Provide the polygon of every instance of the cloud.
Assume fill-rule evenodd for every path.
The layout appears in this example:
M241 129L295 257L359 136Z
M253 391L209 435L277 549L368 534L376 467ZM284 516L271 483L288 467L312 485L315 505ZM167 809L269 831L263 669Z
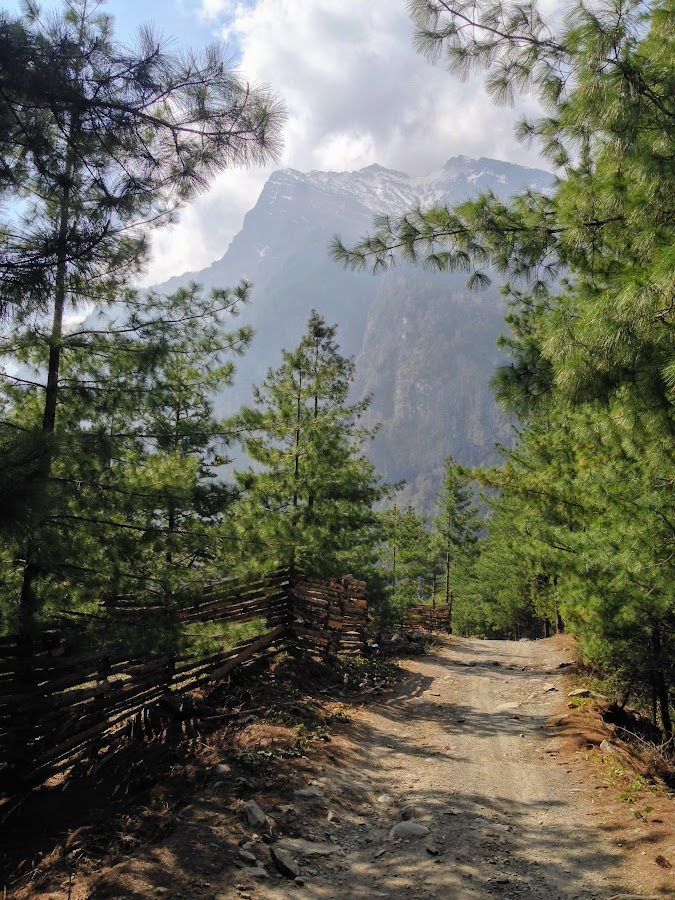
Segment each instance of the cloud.
M412 49L412 26L401 0L256 0L192 0L199 3L198 13L218 28L221 38L241 52L241 70L252 82L269 84L285 100L289 114L282 165L303 169L349 170L375 163L420 175L438 169L452 155L491 156L529 165L541 165L534 151L528 151L513 138L513 126L520 112L533 106L526 99L517 110L495 107L485 94L480 77L462 84L439 66L432 66ZM231 171L220 175L208 195L193 204L173 229L159 233L154 240L154 262L147 280L153 282L186 269L197 270L223 254L271 170L261 172ZM546 0L551 10L560 7L562 0Z

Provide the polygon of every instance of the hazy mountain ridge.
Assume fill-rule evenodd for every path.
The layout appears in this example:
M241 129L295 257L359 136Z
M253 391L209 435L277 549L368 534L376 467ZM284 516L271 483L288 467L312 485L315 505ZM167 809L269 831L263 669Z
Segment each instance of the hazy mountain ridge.
M328 245L335 232L351 242L372 228L374 214L398 215L418 205L456 204L487 189L504 198L528 187L545 191L553 180L549 173L494 160L455 157L440 170L425 176L415 176L374 165L349 173L285 170L274 172L223 257L204 270L174 278L158 288L167 292L193 280L207 288L232 286L245 277L254 283L253 301L237 322L252 325L257 333L251 349L237 365L236 385L222 394L222 411L233 411L251 399L250 386L260 381L268 368L279 364L281 349L296 346L313 307L331 323L338 322L340 346L357 360L356 394L372 393L371 420L383 423L369 453L388 481L404 478L409 482L402 501L429 508L438 485L443 458L449 452L467 466L492 461L494 441L509 441L511 427L497 409L488 384L499 358L494 341L503 328L504 306L496 286L481 294L467 291L465 276L427 272L404 265L379 276L345 271L328 258Z

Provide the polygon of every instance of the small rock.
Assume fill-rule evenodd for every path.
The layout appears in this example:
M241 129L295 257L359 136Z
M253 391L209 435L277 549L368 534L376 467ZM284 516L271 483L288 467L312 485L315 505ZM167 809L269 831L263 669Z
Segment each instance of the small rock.
M269 878L269 875L265 868L258 866L259 867L252 868L248 870L248 874L253 877L262 879Z
M557 692L558 688L554 685L550 684L546 684L543 688L543 692Z
M418 815L419 811L414 805L407 805L402 808L399 812L399 818L404 821L409 820L413 818Z
M227 763L221 763L214 766L212 770L214 775L221 779L229 779L232 775L232 769Z
M331 810L329 810L326 817L328 822L335 825L340 825L341 821L337 813Z
M391 830L389 835L390 841L401 838L420 837L430 834L430 829L420 823L409 821L403 821L396 824Z
M305 886L307 880L299 876L294 879L294 883L298 886L300 887Z
M591 691L586 688L580 688L572 691L567 694L568 698L587 698L591 696Z
M291 853L298 853L304 856L326 856L335 853L340 849L337 845L330 843L322 843L309 841L301 838L296 839L283 839L277 842L275 847Z
M323 793L314 787L308 787L300 789L294 791L294 796L301 799L315 799L323 797Z
M291 880L294 880L300 876L300 871L299 866L295 858L290 852L275 845L271 845L270 850L271 858L276 868L282 875Z
M603 753L614 754L616 753L616 749L608 740L603 740L600 744L600 749Z
M443 853L443 848L437 844L430 843L426 845L426 850L430 855L435 856L439 856Z
M258 866L258 860L254 854L246 850L241 849L238 853L238 858L245 863L251 866Z
M266 815L254 800L248 800L244 806L244 810L249 826L256 829L261 829L265 827L267 823L267 817Z
M393 799L390 795L386 794L382 794L377 798L377 802L383 804L389 804L391 803Z

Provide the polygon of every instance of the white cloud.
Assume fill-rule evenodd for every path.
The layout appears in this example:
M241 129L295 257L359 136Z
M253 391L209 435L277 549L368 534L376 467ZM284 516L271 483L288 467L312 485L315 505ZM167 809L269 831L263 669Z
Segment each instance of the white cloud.
M485 95L480 78L464 84L453 78L440 66L432 66L412 49L412 27L402 0L253 0L191 0L199 5L198 13L217 25L224 40L241 49L241 70L252 82L268 84L284 98L289 113L282 164L302 170L317 169L348 170L376 163L420 175L435 170L452 155L491 156L529 165L541 164L534 151L525 150L513 137L513 126L519 110L495 107ZM185 270L197 270L223 254L232 236L240 228L245 212L253 206L269 171L222 173L209 193L183 212L180 223L169 231L160 232L154 239L154 262L146 280L154 282ZM562 0L547 0L547 7L560 7Z

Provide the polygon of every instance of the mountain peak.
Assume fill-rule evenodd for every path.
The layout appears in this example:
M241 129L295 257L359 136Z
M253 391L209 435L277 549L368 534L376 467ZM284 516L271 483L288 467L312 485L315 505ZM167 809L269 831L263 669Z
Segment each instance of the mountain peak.
M386 175L391 175L402 178L409 178L410 176L406 173L400 170L388 168L376 163L370 165L357 170L351 174Z
M267 194L268 201L278 195L279 200L290 201L296 184L299 192L309 188L323 195L340 196L343 202L355 203L365 211L377 214L399 214L417 206L427 208L437 205L451 205L463 201L480 190L490 190L506 198L528 187L545 190L550 184L552 176L543 171L483 157L477 160L465 155L449 158L441 169L424 176L416 176L375 163L353 171L333 172L314 170L304 173L288 168L272 175L268 184L275 184L275 190Z

